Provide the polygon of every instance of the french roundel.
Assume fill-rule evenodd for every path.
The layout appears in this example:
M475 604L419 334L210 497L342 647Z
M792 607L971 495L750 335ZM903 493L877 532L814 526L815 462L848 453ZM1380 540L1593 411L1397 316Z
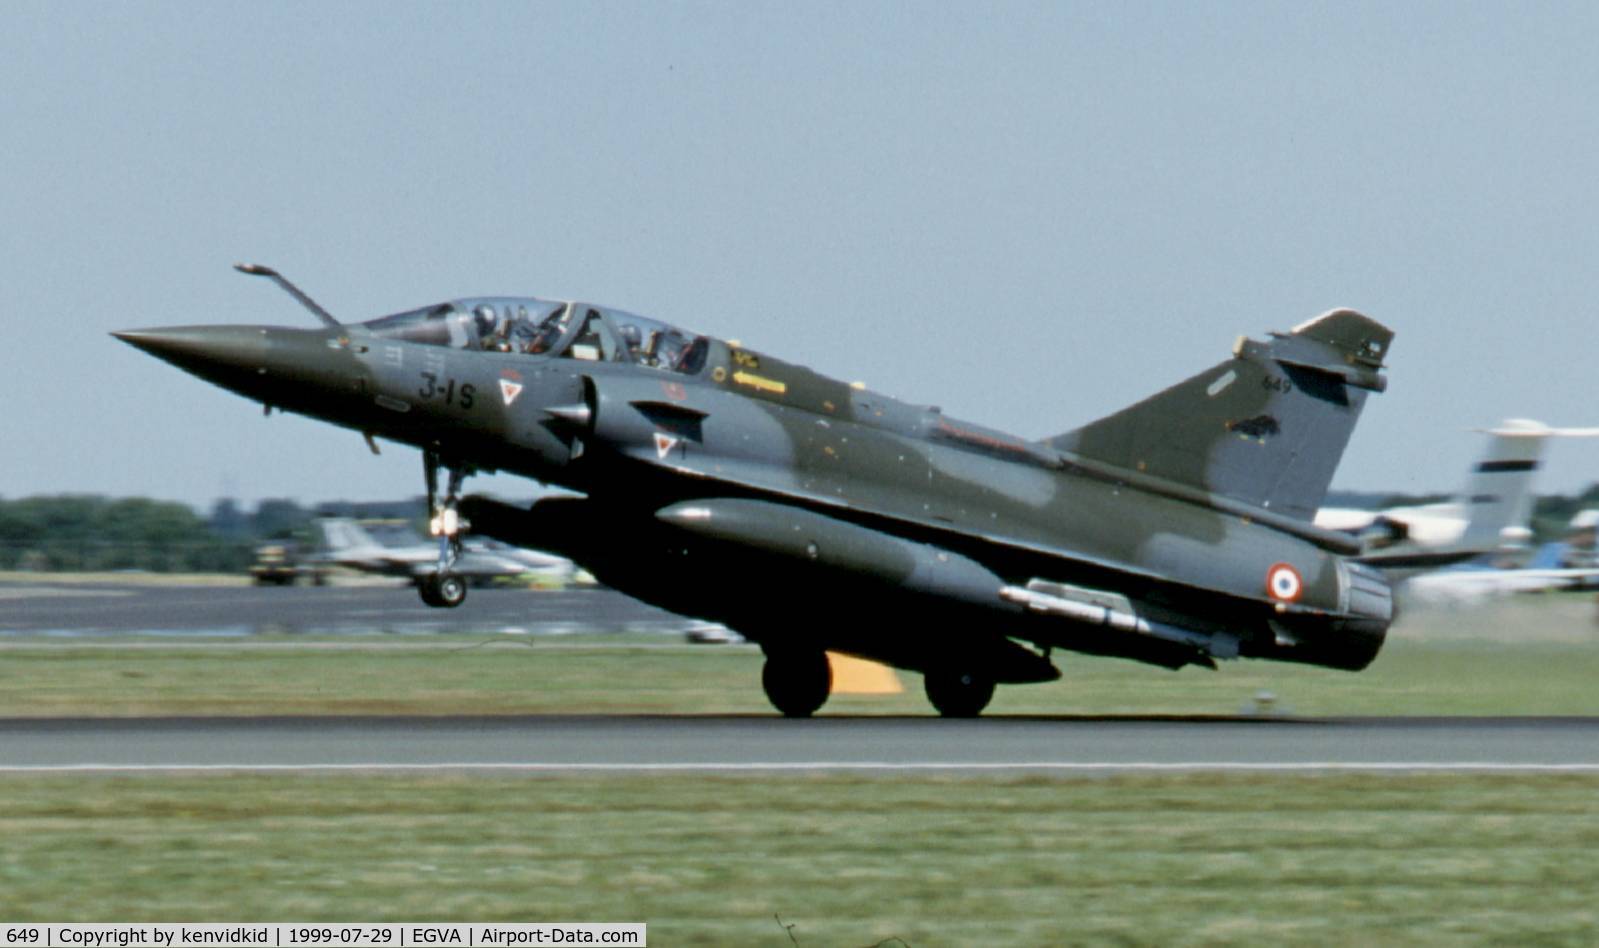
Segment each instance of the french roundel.
M1266 581L1267 589L1272 598L1286 602L1293 602L1299 599L1303 590L1303 580L1298 571L1291 565L1284 563L1277 563L1268 570Z

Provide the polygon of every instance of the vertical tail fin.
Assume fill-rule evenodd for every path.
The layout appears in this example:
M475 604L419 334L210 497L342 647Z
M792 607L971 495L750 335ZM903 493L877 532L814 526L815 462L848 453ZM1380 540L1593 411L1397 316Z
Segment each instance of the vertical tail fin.
M1488 551L1498 548L1507 538L1507 532L1525 528L1531 517L1533 498L1532 486L1547 440L1554 437L1599 437L1599 428L1554 428L1537 421L1510 418L1488 432L1493 438L1486 454L1473 470L1462 496L1457 498L1464 510L1467 524L1458 544L1461 548Z
M1463 493L1459 498L1467 522L1457 545L1464 549L1492 551L1504 543L1506 530L1525 525L1530 518L1533 499L1532 486L1547 439L1556 431L1536 421L1512 419L1487 432L1492 436L1487 452L1470 474Z
M378 546L376 540L352 519L341 517L324 517L315 522L322 534L324 548L331 553L339 553L355 549L368 549Z
M1384 390L1387 381L1381 370L1393 334L1387 328L1352 310L1336 309L1284 333L1272 333L1267 341L1239 339L1233 358L1119 412L1048 441L1059 450L1194 487L1308 522L1314 518L1369 392Z

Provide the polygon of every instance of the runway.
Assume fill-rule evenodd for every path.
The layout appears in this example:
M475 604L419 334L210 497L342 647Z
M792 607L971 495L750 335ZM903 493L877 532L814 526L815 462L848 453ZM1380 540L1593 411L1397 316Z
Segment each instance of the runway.
M607 589L584 587L561 590L491 588L471 590L465 603L454 609L433 609L422 603L412 588L397 584L308 587L169 585L107 582L75 583L45 581L0 582L0 635L57 637L161 635L235 637L269 634L357 634L361 633L436 634L518 631L533 634L586 630L679 632L690 622Z
M1599 718L1366 718L1344 719L988 718L972 720L825 717L794 721L770 717L521 716L497 717L0 720L0 772L73 771L340 771L471 770L541 772L928 771L1103 772L1153 770L1210 771L1416 771L1599 772Z

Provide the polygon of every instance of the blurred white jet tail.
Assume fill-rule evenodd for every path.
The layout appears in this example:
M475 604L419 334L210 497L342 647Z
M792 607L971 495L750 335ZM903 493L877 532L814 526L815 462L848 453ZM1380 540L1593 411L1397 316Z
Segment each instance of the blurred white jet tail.
M1525 546L1530 537L1527 527L1533 500L1532 483L1549 437L1599 437L1599 428L1554 428L1537 421L1512 419L1484 432L1492 436L1485 454L1472 470L1462 493L1444 503L1394 508L1378 512L1328 508L1319 512L1315 522L1320 526L1355 533L1366 539L1366 551L1359 559L1388 572L1406 574L1436 568L1507 547Z

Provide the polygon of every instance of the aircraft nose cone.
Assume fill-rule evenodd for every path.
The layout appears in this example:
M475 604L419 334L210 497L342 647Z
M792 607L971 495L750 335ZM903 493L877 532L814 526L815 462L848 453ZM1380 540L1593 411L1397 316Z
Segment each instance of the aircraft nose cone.
M215 325L174 327L116 332L111 335L198 377L245 394L258 384L258 377L265 374L270 352L270 340L263 327Z
M222 326L188 326L114 332L113 336L150 354L186 368L206 364L240 367L260 362L267 353L267 338L261 329L254 327Z

